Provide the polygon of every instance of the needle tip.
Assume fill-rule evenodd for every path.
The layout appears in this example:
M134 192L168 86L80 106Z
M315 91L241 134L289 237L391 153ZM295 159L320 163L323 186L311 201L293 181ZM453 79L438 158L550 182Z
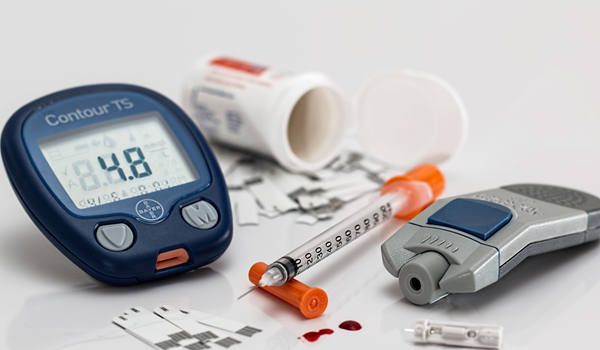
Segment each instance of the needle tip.
M249 290L237 298L237 300L239 300L253 291L259 287L257 286L252 287L250 290Z

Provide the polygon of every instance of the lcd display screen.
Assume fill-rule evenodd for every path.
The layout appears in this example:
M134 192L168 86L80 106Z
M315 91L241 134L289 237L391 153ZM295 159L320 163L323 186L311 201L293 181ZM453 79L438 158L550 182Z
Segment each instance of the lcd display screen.
M167 124L158 112L150 112L100 123L54 135L37 140L39 147L54 173L77 208L82 209L93 207L170 188L198 180L199 176L188 156Z

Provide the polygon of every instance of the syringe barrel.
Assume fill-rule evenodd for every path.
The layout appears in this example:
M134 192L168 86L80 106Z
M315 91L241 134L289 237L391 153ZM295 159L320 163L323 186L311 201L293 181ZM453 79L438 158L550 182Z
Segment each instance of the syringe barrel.
M394 216L403 219L409 219L432 203L443 191L445 181L443 175L436 166L429 164L423 164L412 169L404 175L392 178L385 183L381 191L381 196L365 207L307 242L268 266L266 270L275 269L280 271L283 278L274 285L279 286L303 272L379 225Z
M287 272L286 281L301 273L363 235L368 232L381 223L389 219L407 202L408 198L407 194L403 192L391 192L380 197L354 214L315 237L278 260L269 266L280 269L284 266ZM294 262L295 268L291 269L288 262Z

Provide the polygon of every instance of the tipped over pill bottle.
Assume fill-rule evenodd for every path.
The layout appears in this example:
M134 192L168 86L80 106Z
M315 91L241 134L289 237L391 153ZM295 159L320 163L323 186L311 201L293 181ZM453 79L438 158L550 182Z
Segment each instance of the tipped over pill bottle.
M294 171L312 171L324 167L338 154L348 133L348 115L345 101L335 85L324 75L314 72L295 74L282 70L254 64L225 56L211 55L200 60L196 65L184 88L184 108L206 136L212 140L226 145L272 157L283 166Z
M222 55L213 54L202 58L194 67L184 86L183 98L184 108L202 131L212 141L273 158L282 166L293 171L315 171L325 166L338 154L350 132L350 125L354 126L356 135L366 152L375 158L393 166L409 168L421 163L440 164L457 153L464 143L467 132L467 113L459 96L448 83L431 74L402 70L384 72L367 81L352 104L327 76L316 72L294 73Z

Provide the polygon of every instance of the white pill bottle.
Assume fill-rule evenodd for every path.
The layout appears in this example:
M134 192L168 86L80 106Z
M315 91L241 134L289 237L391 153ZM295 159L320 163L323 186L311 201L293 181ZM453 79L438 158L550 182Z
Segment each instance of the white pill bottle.
M295 171L311 171L319 169L328 164L339 152L349 128L347 105L337 87L323 74L313 72L298 74L258 65L221 55L211 55L201 59L195 66L191 75L184 85L184 108L206 136L213 141L273 158L286 168Z
M213 141L273 158L281 165L292 171L315 171L327 165L339 152L352 125L363 148L372 156L391 165L408 168L424 162L438 164L455 155L463 145L467 134L467 113L459 96L449 84L434 75L405 70L383 72L367 82L352 103L342 95L340 91L328 77L320 73L310 72L295 74L285 70L258 65L224 55L212 54L197 62L184 86L183 99L184 108L206 136Z

